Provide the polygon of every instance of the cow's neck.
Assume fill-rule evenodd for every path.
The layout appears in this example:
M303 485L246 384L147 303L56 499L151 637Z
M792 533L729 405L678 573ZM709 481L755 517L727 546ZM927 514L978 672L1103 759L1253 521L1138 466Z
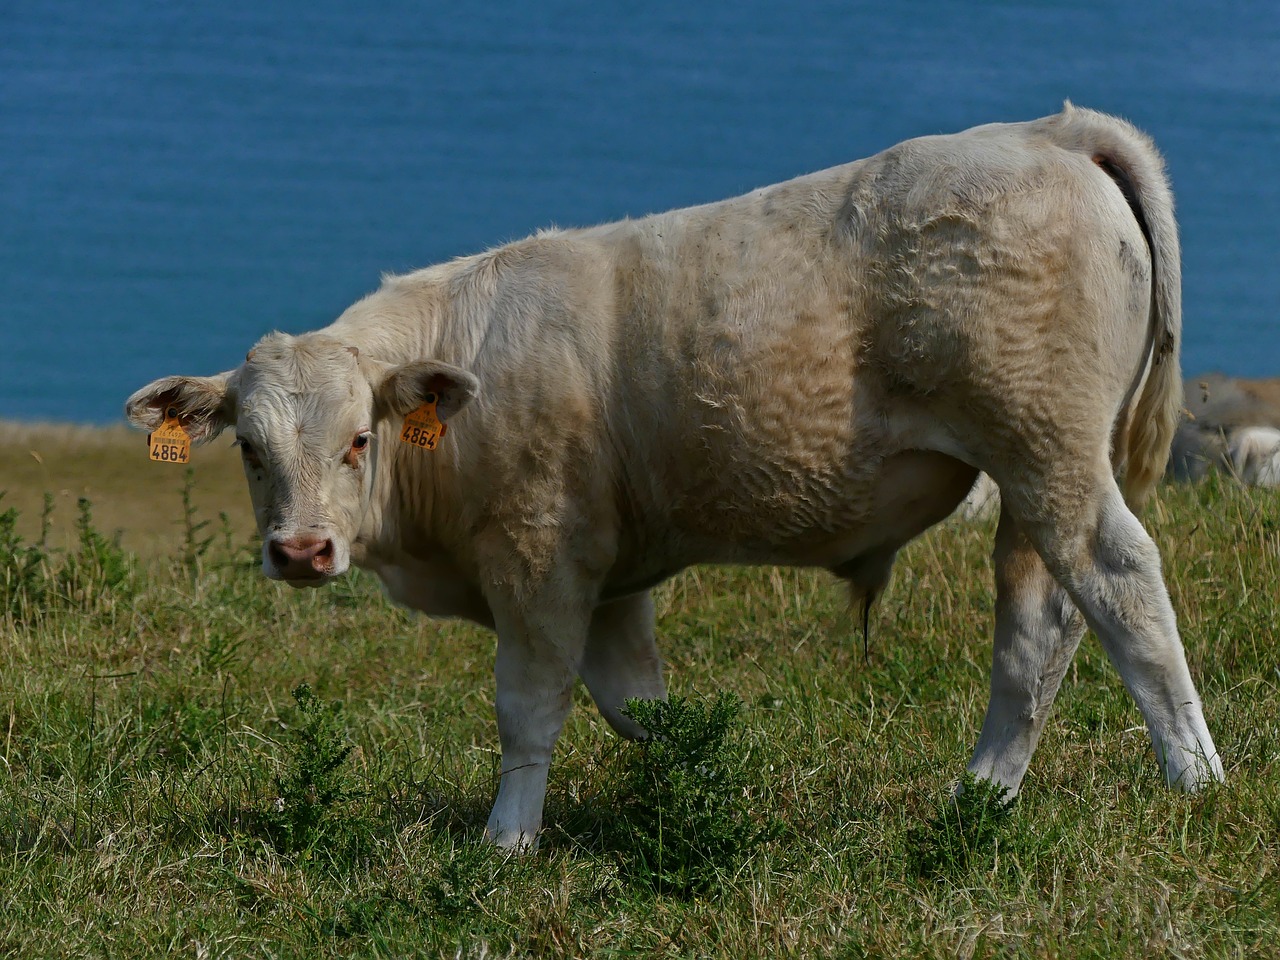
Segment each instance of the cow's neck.
M475 291L469 290L461 303L455 295L460 286L472 287L465 272L460 269L467 261L457 261L385 280L381 288L352 306L333 324L324 331L373 358L390 364L401 364L426 359L442 360L469 369L473 364L484 341L486 310L475 302Z
M473 370L485 339L483 326L488 314L483 298L471 289L455 300L462 279L454 273L462 261L387 280L381 289L355 305L325 331L373 359L395 365L431 358L441 360ZM400 422L383 424L379 431L375 484L353 557L364 566L384 565L394 552L408 550L420 559L438 551L454 555L465 545L466 499L460 495L456 444L447 441L431 452L399 442ZM479 430L484 404L472 405L454 429Z

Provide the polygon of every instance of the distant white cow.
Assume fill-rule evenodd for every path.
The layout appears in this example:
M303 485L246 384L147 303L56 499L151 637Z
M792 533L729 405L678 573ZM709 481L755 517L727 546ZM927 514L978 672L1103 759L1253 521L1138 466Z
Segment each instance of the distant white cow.
M994 553L998 589L991 701L969 770L1017 791L1086 620L1094 627L1144 715L1165 777L1189 790L1223 775L1183 653L1155 546L1127 504L1143 499L1163 471L1181 400L1179 244L1161 161L1150 141L1122 121L1068 106L1059 116L906 142L877 156L717 203L589 229L553 232L387 281L322 332L262 339L240 367L210 378L165 377L136 392L126 406L131 421L152 430L169 414L201 442L234 425L264 543L263 572L296 585L320 585L356 563L374 570L395 600L429 614L462 616L497 629L497 714L503 770L487 833L502 846L528 846L540 828L549 762L580 675L609 723L628 737L644 734L623 712L625 698L664 696L650 588L693 562L825 566L869 600L884 586L899 547L953 511L982 469L999 483L1004 506Z
M1280 430L1268 427L1249 427L1238 429L1232 433L1228 440L1227 454L1234 472L1244 483L1268 487L1280 487Z
M1187 413L1176 431L1169 468L1170 475L1179 480L1198 480L1213 468L1223 470L1247 484L1265 486L1280 486L1280 452L1277 440L1280 435L1280 379L1243 379L1212 373L1188 379L1184 404Z

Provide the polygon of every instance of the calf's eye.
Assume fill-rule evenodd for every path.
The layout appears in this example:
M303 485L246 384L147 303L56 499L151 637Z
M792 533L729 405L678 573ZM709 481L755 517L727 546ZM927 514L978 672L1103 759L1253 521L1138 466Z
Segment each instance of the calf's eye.
M358 468L362 462L361 457L370 443L370 431L363 431L355 435L348 450L343 459L348 465L354 468Z

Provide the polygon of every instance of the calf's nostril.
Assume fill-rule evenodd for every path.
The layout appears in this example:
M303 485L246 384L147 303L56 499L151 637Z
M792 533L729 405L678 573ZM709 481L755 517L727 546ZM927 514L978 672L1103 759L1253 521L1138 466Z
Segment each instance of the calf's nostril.
M326 538L314 555L316 559L322 559L327 560L332 558L334 549L332 540Z
M281 544L277 541L269 541L268 548L268 553L273 565L279 569L284 569L289 563L290 558Z

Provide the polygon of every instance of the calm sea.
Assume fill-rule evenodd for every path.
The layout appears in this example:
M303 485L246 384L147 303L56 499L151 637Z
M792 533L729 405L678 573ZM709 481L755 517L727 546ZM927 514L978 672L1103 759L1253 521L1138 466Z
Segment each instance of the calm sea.
M875 152L903 138L1055 112L1064 98L1129 117L1157 138L1170 163L1184 232L1187 372L1213 367L1248 375L1280 374L1280 3L1265 1L1074 2L724 3L654 0L641 4L554 2L510 4L228 0L199 4L141 0L43 0L0 8L0 418L117 421L124 396L153 377L176 372L210 373L236 364L256 337L272 328L296 332L322 325L377 283L380 272L405 270L523 236L541 226L587 224L711 200Z

